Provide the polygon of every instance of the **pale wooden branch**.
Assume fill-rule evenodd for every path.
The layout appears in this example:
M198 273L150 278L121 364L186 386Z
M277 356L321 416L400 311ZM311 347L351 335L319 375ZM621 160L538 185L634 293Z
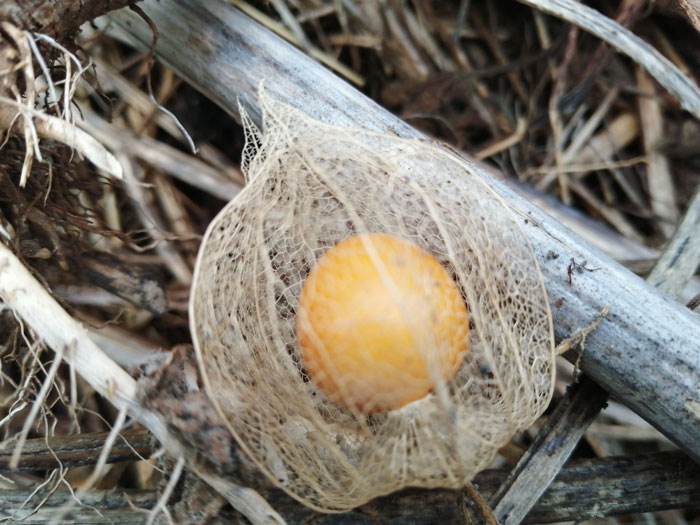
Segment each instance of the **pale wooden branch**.
M697 343L700 339L700 318L655 289L575 235L542 211L495 180L476 164L472 167L506 200L522 221L539 261L553 306L556 337L565 338L588 324L608 304L611 308L609 315L587 339L586 349L580 360L581 370L659 429L695 459L700 462L700 391L697 385L700 369L697 357ZM265 81L267 95L298 108L315 118L332 124L358 127L425 140L422 134L376 104L309 58L225 3L190 0L148 0L141 6L161 31L156 52L161 60L228 112L234 114L240 101L257 123L261 117L256 95L260 82ZM109 16L125 38L130 38L144 48L151 46L152 33L143 21L124 9ZM571 258L599 271L575 274L571 286L566 277ZM430 179L430 172L417 175Z

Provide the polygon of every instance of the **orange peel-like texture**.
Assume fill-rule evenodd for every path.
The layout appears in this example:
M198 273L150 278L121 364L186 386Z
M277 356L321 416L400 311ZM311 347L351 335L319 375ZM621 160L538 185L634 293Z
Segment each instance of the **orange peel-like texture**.
M305 366L312 380L330 399L352 410L367 413L391 411L426 396L437 381L448 381L460 367L468 346L469 321L467 308L457 285L435 257L413 243L388 234L371 233L350 237L328 250L315 265L304 283L297 313L297 333Z

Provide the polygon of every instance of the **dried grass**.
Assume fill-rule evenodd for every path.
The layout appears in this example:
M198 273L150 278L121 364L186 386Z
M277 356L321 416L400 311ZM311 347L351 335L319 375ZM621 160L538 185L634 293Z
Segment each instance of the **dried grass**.
M96 70L54 42L5 25L0 64L0 124L5 131L0 154L0 218L3 236L14 253L73 316L95 327L118 326L119 348L138 349L128 362L150 359L152 346L167 349L189 340L186 304L199 238L222 204L244 185L238 162L243 140L239 127L160 64L149 70L150 58L86 27L82 46L97 66ZM555 19L509 1L442 3L392 1L379 4L346 0L342 2L307 1L254 5L279 27L287 23L289 34L393 111L432 136L467 151L500 168L508 177L526 182L615 229L619 234L586 232L603 247L621 240L639 248L660 248L674 232L700 183L699 124L630 60L613 53L607 46ZM31 439L107 430L117 415L71 367L60 365L17 318L6 310L0 319L3 328L0 427L6 446L16 447L15 436ZM647 2L596 3L603 12L649 42L698 84L698 34L690 25L647 8ZM578 455L628 454L664 450L670 446L663 437L614 401L587 433ZM41 495L24 506L35 508L46 498L41 489L83 484L93 467L64 469L58 462L55 469L27 474L7 472L4 487L27 486ZM140 461L105 482L107 487L149 488L164 478ZM189 131L201 155L195 158L174 119L158 109L166 105ZM129 274L136 288L153 287L151 296L113 287ZM112 263L87 270L86 261L97 251L110 255ZM571 379L572 370L561 362L556 398ZM525 448L532 431L514 437L509 452ZM697 517L690 513L675 515L676 523L688 523ZM691 284L680 297L697 297L699 287ZM125 165L128 183L115 181ZM567 218L576 217L567 208L555 207ZM693 12L682 1L675 3L691 16ZM149 93L147 75L152 77L153 93Z

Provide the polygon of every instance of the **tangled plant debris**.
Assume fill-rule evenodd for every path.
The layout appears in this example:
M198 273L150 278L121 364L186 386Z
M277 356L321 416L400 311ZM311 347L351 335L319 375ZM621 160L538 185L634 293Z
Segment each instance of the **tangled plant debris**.
M88 24L81 29L80 47L1 24L0 127L4 130L0 149L0 217L4 242L67 312L87 324L90 336L125 368L159 360L178 343L189 343L187 301L200 236L226 199L233 197L245 182L239 169L242 129L163 65L150 66L152 58L114 39L112 29ZM518 178L618 230L589 229L590 223L550 200L544 202L602 248L643 275L651 269L660 248L692 204L693 191L698 185L698 123L632 62L575 28L508 0L437 5L424 2L393 2L377 5L344 0L344 2L245 3L246 12L264 12L303 46L416 127L500 167L510 184ZM23 461L17 441L55 449L60 440L107 431L119 414L72 368L45 350L31 323L6 308L3 318L0 430L3 442L0 454L14 454L19 469ZM107 518L122 518L132 512L126 501L158 512L191 509L187 501L203 501L204 514L235 517L221 500L168 474L179 464L177 457L161 472L153 460L103 464L99 454L60 464L45 464L42 470L18 471L3 467L1 507L16 518L36 510L38 517L52 514L41 489L53 491L50 501L64 504L73 498L67 488L120 488L128 496L116 510L99 510ZM587 2L645 39L697 83L697 34L683 19L652 9L650 2ZM589 429L576 454L581 457L668 450L668 440L616 402ZM201 384L188 380L185 397L198 401L180 406L162 382L180 368L179 353L172 354L174 366L142 379L138 388L151 393L150 402L140 398L154 412L177 408L183 417L177 422L186 434L194 406L207 415L205 429L214 445L207 450L224 461L231 448L221 448L221 415L201 406ZM499 450L494 465L515 462L530 442L533 430L518 434ZM163 104L181 119L200 151L194 157L173 118L157 108ZM694 18L693 5L681 1L656 2L655 8L675 7L675 11ZM295 473L280 468L279 454L266 442L269 471ZM559 378L555 387L555 399L562 394L570 370L559 362ZM680 294L687 300L700 291L679 279ZM566 283L569 254L559 253L560 277ZM222 494L236 489L203 472ZM573 275L572 288L604 271ZM293 508L263 486L257 487L287 510ZM13 506L5 489L21 493L24 503ZM70 512L94 518L96 510L76 506ZM571 307L559 297L551 297L554 310ZM681 523L692 520L692 512L676 512ZM115 394L115 383L106 382L102 394ZM79 495L85 502L95 502L93 490ZM64 345L61 355L70 361L71 345ZM306 431L303 425L292 425L295 436ZM311 258L303 263L304 273L312 266Z

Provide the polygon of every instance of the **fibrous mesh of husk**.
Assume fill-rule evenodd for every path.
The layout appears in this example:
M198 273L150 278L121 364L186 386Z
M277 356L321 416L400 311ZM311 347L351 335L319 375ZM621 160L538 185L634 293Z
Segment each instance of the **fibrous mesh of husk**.
M323 511L342 511L406 486L459 487L488 465L517 430L530 426L548 405L553 385L553 337L547 296L534 255L513 213L462 159L437 144L322 124L295 110L262 97L264 134L246 121L248 137L243 166L249 184L222 210L209 227L199 254L190 306L192 331L207 391L240 445L270 479L302 503ZM471 326L468 351L457 374L446 382L437 377L430 395L392 411L368 415L335 403L320 391L306 372L296 334L296 310L304 281L312 268L328 249L350 236L372 232L396 235L425 249L442 263L460 288L468 308Z

